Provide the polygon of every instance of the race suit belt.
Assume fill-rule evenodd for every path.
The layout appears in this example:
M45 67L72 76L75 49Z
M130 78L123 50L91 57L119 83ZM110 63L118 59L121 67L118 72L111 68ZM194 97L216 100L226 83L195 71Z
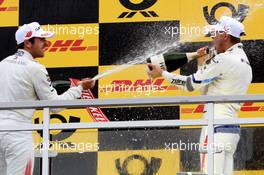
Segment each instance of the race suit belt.
M220 125L222 126L218 126L214 127L214 133L229 133L236 134L240 134L240 126L238 125Z

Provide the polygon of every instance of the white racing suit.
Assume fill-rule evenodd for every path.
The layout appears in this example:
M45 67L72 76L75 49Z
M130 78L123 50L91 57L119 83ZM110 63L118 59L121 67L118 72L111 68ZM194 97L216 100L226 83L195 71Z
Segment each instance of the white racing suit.
M0 102L32 101L37 100L72 100L80 97L83 89L81 86L71 88L61 95L58 95L56 91L52 86L48 73L44 66L40 64L25 50L19 49L15 54L6 58L0 62ZM32 132L28 131L18 132L5 131L7 132L0 132L0 175L28 175L32 174L34 161L34 154ZM8 110L0 111L0 127L4 125L11 125L15 127L32 123L32 117L35 111L34 109L26 109L24 110ZM63 109L51 109L52 112L58 112Z
M239 43L234 45L225 52L217 55L213 58L207 61L205 65L199 67L197 72L189 76L176 75L165 71L162 72L163 77L169 81L170 83L187 91L191 91L199 89L201 90L203 95L245 95L252 80L252 70L247 57L243 49L243 45ZM223 126L215 126L214 143L215 147L214 164L215 173L220 174L229 175L233 174L233 155L236 149L239 140L240 126L238 125L227 125ZM228 119L237 117L237 112L240 108L240 103L227 103L223 104L214 104L214 119ZM206 127L203 127L200 139L200 147L207 147L207 131ZM207 169L206 164L207 153L201 153L201 172L206 173Z

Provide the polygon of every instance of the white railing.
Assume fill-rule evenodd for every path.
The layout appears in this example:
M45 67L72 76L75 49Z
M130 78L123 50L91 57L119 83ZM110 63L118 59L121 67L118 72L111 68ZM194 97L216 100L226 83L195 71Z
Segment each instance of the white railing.
M214 125L231 124L264 124L264 118L261 117L257 118L248 118L218 119L214 119L214 103L225 103L258 102L264 102L264 95L246 95L242 96L206 96L184 97L174 97L152 98L111 99L76 100L68 101L38 101L16 102L0 102L0 110L27 109L44 109L43 124L34 124L26 126L19 126L14 127L10 126L1 126L0 131L10 131L33 130L43 130L43 145L49 145L49 131L57 129L85 129L128 128L135 128L158 127L166 127L189 126L199 125L208 127L208 145L213 145L212 144L214 139ZM109 122L84 123L50 124L50 108L80 108L89 106L92 107L96 107L141 106L180 104L196 104L198 103L203 103L207 104L207 111L205 114L205 119L195 120L166 120L144 121ZM49 151L47 146L44 146L42 153L42 175L49 175ZM211 146L208 146L208 157L207 162L208 174L213 175L214 169L213 151Z

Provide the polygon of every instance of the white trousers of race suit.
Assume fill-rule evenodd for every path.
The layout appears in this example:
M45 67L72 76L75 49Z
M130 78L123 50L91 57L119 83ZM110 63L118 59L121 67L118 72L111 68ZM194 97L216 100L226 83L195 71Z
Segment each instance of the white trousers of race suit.
M33 139L32 132L30 131L15 131L13 132L10 131L6 132L0 132L0 175L31 175L33 170L34 165L34 158Z
M216 175L233 175L233 156L235 152L240 138L240 134L236 133L215 132L214 135L214 143L211 147L214 151L215 152L214 157L214 171ZM200 139L200 146L204 147L203 148L199 148L203 150L200 155L201 171L206 174L207 172L207 153L202 152L207 149L208 143L207 126L203 126L201 134Z

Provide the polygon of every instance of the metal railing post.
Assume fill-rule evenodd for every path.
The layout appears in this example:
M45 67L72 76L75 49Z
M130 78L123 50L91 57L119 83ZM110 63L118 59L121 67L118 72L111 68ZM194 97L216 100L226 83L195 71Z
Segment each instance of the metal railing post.
M208 120L208 124L207 131L208 137L207 154L207 169L208 175L214 175L214 103L208 103L206 107L207 112L206 113L206 119Z
M10 125L4 125L0 127L0 131L25 131L42 130L43 134L42 147L42 175L49 175L49 143L50 145L49 130L74 129L90 129L129 128L163 127L193 126L198 125L207 126L208 143L207 152L207 171L208 175L214 175L214 152L216 151L214 145L214 125L253 124L264 124L264 117L254 118L244 118L222 119L214 119L214 104L253 102L264 102L264 94L260 95L242 95L224 96L226 95L218 96L195 96L191 97L187 96L174 97L152 98L112 99L75 100L57 101L29 101L7 102L0 102L0 110L31 109L35 109L44 108L43 119L43 124L37 124L16 126ZM99 123L95 122L93 123L70 123L50 124L50 108L70 108L72 109L90 106L91 107L111 107L134 106L155 106L177 104L198 104L201 103L207 103L207 112L205 115L206 120L181 120L137 121L115 122Z
M50 117L50 109L48 108L44 108L43 115L43 134L42 157L42 175L49 175L49 138L49 133Z

